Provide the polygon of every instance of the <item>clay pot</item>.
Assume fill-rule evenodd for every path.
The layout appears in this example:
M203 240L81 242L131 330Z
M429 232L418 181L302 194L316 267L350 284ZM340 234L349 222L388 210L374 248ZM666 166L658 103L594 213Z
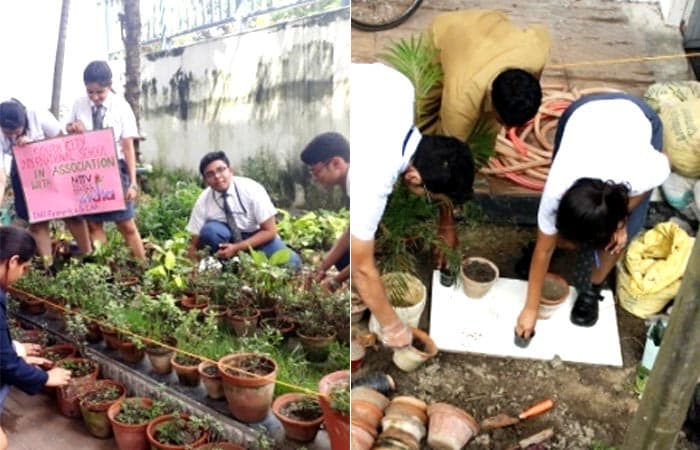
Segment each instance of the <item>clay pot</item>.
M20 309L28 314L33 315L38 315L43 314L46 310L46 304L42 299L26 296L20 300Z
M428 444L432 449L439 450L458 450L464 447L471 438L477 434L479 430L479 426L475 419L465 411L447 403L434 403L429 406L427 410L429 418L429 427L427 440Z
M351 301L352 301L351 306L351 324L359 323L362 319L364 315L368 308L366 304L361 300L357 294L353 293Z
M100 326L100 328L106 347L115 350L119 350L119 343L118 332L111 328L104 326Z
M427 431L425 423L415 416L399 415L385 415L381 422L383 434L392 429L400 430L401 432L406 433L412 437L410 441L406 440L406 444L413 441L420 442L425 436Z
M253 353L238 353L224 356L218 360L218 368L222 378L224 392L231 414L237 419L247 423L260 422L266 417L271 405L273 396L278 367L274 360L266 356Z
M465 293L469 298L476 299L483 297L486 294L499 278L499 269L493 262L485 258L479 257L469 257L464 260L462 267L460 271L462 281L462 285ZM484 264L488 265L493 271L495 275L490 281L479 281L469 278L464 271L464 266L468 266L471 262Z
M218 368L216 363L206 361L202 361L198 367L199 376L206 390L209 397L216 400L223 398L224 396L222 381L221 376L219 373ZM215 374L210 374L212 370Z
M330 353L330 345L335 339L336 335L334 332L330 335L326 336L306 336L297 329L296 334L302 345L307 361L319 363L327 360Z
M343 414L330 406L329 396L334 387L342 383L350 385L350 370L341 370L329 374L323 377L319 382L319 399L323 412L325 426L333 449L346 449L350 448L350 415Z
M395 365L400 369L406 372L410 372L418 368L421 364L437 355L438 350L436 345L427 333L417 328L412 328L413 338L413 343L408 347L395 350L392 359Z
M366 386L358 386L351 389L351 397L352 401L359 400L365 401L371 403L383 412L387 407L391 403L389 399L381 393L376 390Z
M197 295L186 295L181 298L180 302L180 306L187 311L194 309L202 310L209 305L209 299L207 296Z
M184 450L190 447L195 447L206 442L208 434L206 431L202 430L201 436L194 441L186 445L173 445L162 443L156 439L158 427L166 422L174 420L174 416L171 414L160 416L149 422L146 428L146 432L147 438L153 450ZM185 420L189 420L190 416L186 414L180 414L179 417Z
M287 438L300 442L309 442L313 441L323 420L322 414L315 418L307 420L302 420L290 417L284 413L285 406L292 402L302 400L306 398L316 399L307 395L295 393L286 393L276 398L272 404L272 412L283 425Z
M226 317L229 311L227 307L223 305L213 304L209 304L203 309L203 313L207 316L211 314L214 314L216 321L218 327L221 328L225 325L226 321Z
M90 321L86 324L87 332L85 336L86 341L90 343L95 343L100 342L103 338L102 332L98 323Z
M350 404L351 408L351 416L353 419L362 421L368 425L371 428L377 429L384 414L383 411L372 403L364 400L360 400L352 399Z
M559 307L569 296L570 288L567 281L562 277L553 273L546 273L542 290L543 294L540 300L540 304L538 314L538 319L549 319ZM544 296L548 294L556 298L548 298Z
M79 395L81 415L88 431L95 437L105 439L112 435L112 428L109 420L107 416L107 410L115 403L119 402L125 397L126 391L126 387L122 384L113 380L107 379L96 381L94 388L87 389ZM116 388L119 394L118 398L112 400L96 401L89 400L90 393L110 388Z
M275 317L268 317L260 319L260 326L275 329L279 331L283 338L288 338L294 335L294 331L296 326L296 322L292 319L288 317L284 316L277 316Z
M194 363L186 365L177 362L177 353L174 353L171 358L170 362L178 377L180 384L193 387L198 386L199 382L199 375L198 368L200 361L198 360Z
M76 418L81 416L80 403L78 396L82 388L90 385L96 380L99 372L99 365L91 361L94 366L94 370L90 373L84 376L78 377L72 377L70 383L66 386L56 388L56 399L59 412L66 417ZM57 362L55 366L62 367L69 361L90 361L83 358L66 358Z
M427 407L423 401L414 397L406 396L398 396L393 399L385 411L385 415L381 422L382 428L385 432L391 429L399 430L410 435L415 441L420 442L426 433L427 413L426 411ZM405 442L412 445L413 440Z
M344 447L354 450L370 450L373 446L375 439L376 433L374 436L367 430L353 422L350 429L351 436L350 437L350 447Z
M172 370L172 365L171 361L175 352L169 348L164 347L157 344L147 344L145 350L151 364L152 370L155 373L161 375L168 375ZM173 337L167 337L163 339L163 343L173 348L177 346L177 340Z
M115 419L119 413L123 402L138 402L149 408L153 404L153 400L145 397L133 397L123 399L111 405L107 411L107 417L111 424L116 444L119 450L149 450L149 445L146 433L147 422L140 424L128 424L120 422Z
M72 344L54 344L56 345L49 346L42 349L40 356L51 360L55 362L59 360L76 356L77 352L77 347Z
M398 428L392 427L383 431L377 439L375 448L387 448L407 450L420 450L420 442L411 434Z
M141 362L145 355L145 351L144 347L139 348L136 344L127 340L123 340L119 342L118 350L121 360L129 364L137 364Z
M357 342L354 338L351 342L350 347L351 371L358 371L361 367L363 363L366 353L365 348Z
M237 336L248 336L254 334L261 314L258 310L251 310L247 308L237 308L229 311L226 321Z

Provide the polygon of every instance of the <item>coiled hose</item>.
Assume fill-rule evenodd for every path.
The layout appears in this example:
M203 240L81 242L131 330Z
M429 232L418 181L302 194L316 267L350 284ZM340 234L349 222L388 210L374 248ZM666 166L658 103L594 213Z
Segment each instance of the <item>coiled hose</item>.
M563 111L575 100L583 96L597 93L620 92L619 90L601 87L578 90L574 88L568 91L562 86L542 86L543 94L542 103L534 118L521 127L502 128L496 138L495 147L496 154L489 159L487 166L480 169L480 173L505 178L525 188L537 191L542 191L549 172L552 158L553 146L553 136Z

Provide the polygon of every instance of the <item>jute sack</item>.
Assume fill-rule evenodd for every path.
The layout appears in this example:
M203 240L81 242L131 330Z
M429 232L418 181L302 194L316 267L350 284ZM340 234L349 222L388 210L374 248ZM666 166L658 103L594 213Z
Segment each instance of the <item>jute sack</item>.
M658 113L663 106L672 105L694 99L700 99L700 82L696 81L673 81L653 84L648 88L643 97L646 103L648 104Z
M617 296L621 306L637 317L646 318L662 310L677 293L690 256L694 240L674 222L663 222L634 239L630 244L622 262L617 269Z
M675 172L687 177L696 178L700 177L700 98L673 105L662 107L660 115L664 128L664 145L663 150L667 155Z

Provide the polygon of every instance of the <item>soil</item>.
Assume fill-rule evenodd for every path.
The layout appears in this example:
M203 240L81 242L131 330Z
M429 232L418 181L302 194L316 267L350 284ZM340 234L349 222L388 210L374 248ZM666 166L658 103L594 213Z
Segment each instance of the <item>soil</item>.
M122 393L117 388L113 387L109 387L103 389L92 391L84 395L83 398L86 402L91 403L97 403L107 401L112 401L118 399Z
M226 372L240 377L251 377L268 375L274 370L274 366L270 360L257 357L250 357L239 360L237 367L241 370L230 369Z
M465 275L470 279L479 282L488 282L494 279L496 274L492 267L485 263L477 261L472 261L464 265L462 269Z
M545 278L541 294L544 299L551 300L557 300L561 298L565 295L567 290L566 287L550 279Z
M180 365L183 366L192 366L200 364L200 360L196 358L186 355L182 354L178 354L175 358L175 362Z
M516 414L534 403L547 398L554 400L556 406L550 411L510 427L483 432L467 444L466 449L503 449L550 426L554 428L555 436L544 444L546 449L579 450L597 448L621 447L628 426L639 404L639 400L632 388L644 345L646 328L644 321L617 307L618 328L623 361L622 368L564 362L557 358L549 361L506 358L480 355L439 352L437 356L413 372L405 374L393 365L390 351L379 346L368 348L363 367L352 376L356 378L372 372L383 372L392 376L396 383L395 395L411 395L427 402L447 402L464 409L479 421L500 413ZM514 266L521 253L521 248L536 237L536 228L505 225L480 225L467 227L459 223L460 243L467 254L478 254L491 260L498 266L503 277L516 278ZM561 275L571 283L574 253L557 250L549 270ZM431 254L418 257L427 264L418 268L417 275L431 291L430 281L432 273ZM699 449L681 433L675 449ZM429 304L420 323L420 329L429 330Z
M309 406L307 401L292 401L283 406L280 410L281 414L291 419L299 421L312 421L318 418L323 414L317 402L314 406Z
M421 352L425 352L426 350L426 343L421 340L422 339L416 338L414 337L411 344L412 347Z
M218 367L214 365L212 365L204 367L203 372L208 375L212 377L216 377L218 374Z

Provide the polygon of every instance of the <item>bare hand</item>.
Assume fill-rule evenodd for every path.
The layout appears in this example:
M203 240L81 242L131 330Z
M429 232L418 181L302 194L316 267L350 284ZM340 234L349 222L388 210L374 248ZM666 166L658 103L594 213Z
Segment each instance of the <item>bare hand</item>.
M325 276L325 271L323 270L319 267L320 268L317 268L313 275L313 280L316 282L322 282Z
M219 249L216 253L216 256L223 259L227 259L231 258L237 254L238 250L235 244L231 243L224 243L219 245Z
M612 254L616 254L622 251L625 247L627 243L627 235L626 226L623 225L616 230L611 239L611 241L605 248L605 250Z
M86 131L85 125L80 121L76 121L66 125L66 131L71 134L80 133L82 133Z
M528 308L524 308L521 312L517 320L515 329L515 333L519 336L525 339L529 339L534 332L535 325L537 321L538 309L532 310Z
M39 366L45 369L51 369L54 363L50 360L42 357L34 356L25 356L24 358L27 363L32 365Z
M25 355L28 356L39 356L41 353L42 348L39 344L29 343L21 343L23 346L25 350Z
M382 342L386 347L395 348L401 348L409 346L413 339L413 335L411 329L399 320L396 323L382 328Z
M48 371L48 379L45 385L48 387L56 387L63 386L67 385L71 378L71 371L63 368L56 367Z
M127 191L125 197L125 201L131 201L136 200L136 199L138 195L138 191L135 187L131 186L130 186Z
M31 143L32 141L30 138L25 135L23 135L18 137L17 137L15 141L15 145L22 146Z

